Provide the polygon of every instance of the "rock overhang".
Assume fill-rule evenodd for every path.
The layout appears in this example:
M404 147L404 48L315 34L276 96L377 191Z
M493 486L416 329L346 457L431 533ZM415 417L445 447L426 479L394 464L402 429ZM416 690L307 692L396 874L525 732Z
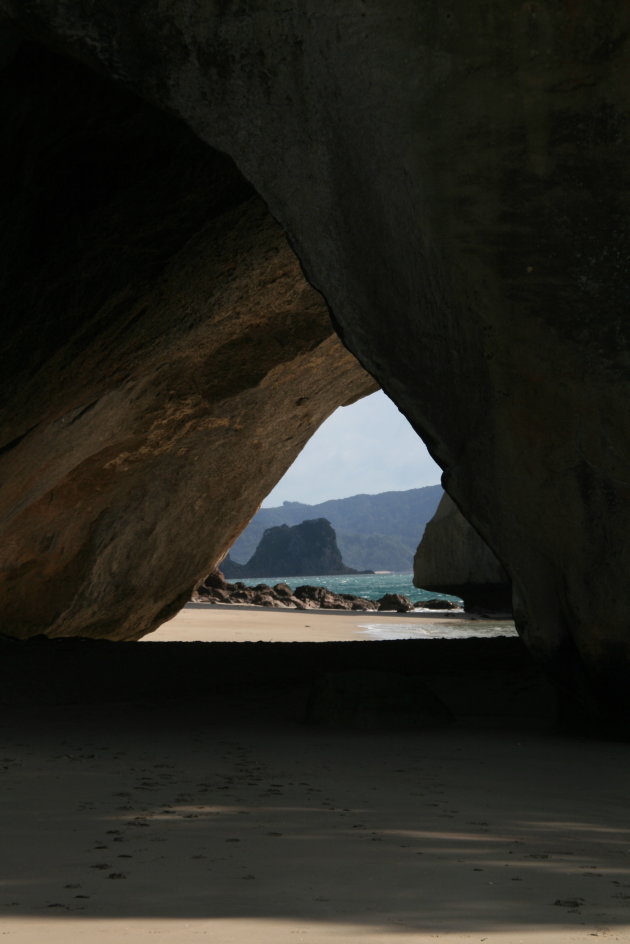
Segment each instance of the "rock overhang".
M173 113L200 136L231 155L280 219L313 284L324 292L341 336L425 438L444 471L446 488L509 571L515 587L517 621L524 637L541 658L572 666L568 674L605 690L611 657L628 665L628 601L625 592L628 522L627 333L623 314L627 291L627 166L625 142L630 114L627 39L630 13L617 5L519 9L505 0L492 5L459 1L448 6L372 0L348 10L342 21L333 3L282 5L176 4L158 15L149 2L132 9L115 0L100 5L97 18L90 4L34 0L26 5L1 0L7 16ZM623 704L625 695L615 679L615 696Z

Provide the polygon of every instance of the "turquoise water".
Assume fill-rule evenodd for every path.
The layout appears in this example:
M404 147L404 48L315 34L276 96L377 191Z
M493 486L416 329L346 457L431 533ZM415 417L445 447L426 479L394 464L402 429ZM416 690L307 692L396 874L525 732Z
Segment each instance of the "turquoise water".
M288 584L293 590L300 585L323 586L336 593L346 593L375 600L387 593L396 593L405 595L415 602L438 597L459 602L458 598L415 588L410 573L389 574L294 577L290 576L273 576L262 578L248 578L241 581L248 586L255 586L262 583L273 585L280 582Z

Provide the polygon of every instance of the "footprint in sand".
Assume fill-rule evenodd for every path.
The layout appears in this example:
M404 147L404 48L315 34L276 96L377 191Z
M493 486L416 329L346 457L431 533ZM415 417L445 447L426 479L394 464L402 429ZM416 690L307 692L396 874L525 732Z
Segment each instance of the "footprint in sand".
M585 903L585 899L579 897L572 899L558 899L553 902L554 906L562 907L566 908L571 911L575 911L582 905Z

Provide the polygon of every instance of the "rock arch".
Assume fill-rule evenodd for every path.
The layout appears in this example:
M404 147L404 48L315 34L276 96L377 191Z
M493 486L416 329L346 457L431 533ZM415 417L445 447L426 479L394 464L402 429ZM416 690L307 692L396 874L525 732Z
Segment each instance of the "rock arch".
M528 645L574 688L597 690L627 708L629 598L625 589L630 531L627 308L629 65L630 12L618 4L521 8L508 1L440 4L410 0L355 0L341 14L334 0L301 0L287 4L187 2L156 11L154 4L104 0L95 16L92 4L72 0L60 9L52 0L0 0L5 15L177 115L201 138L231 155L285 228L313 284L325 293L342 338L424 437L444 471L447 491L510 572L520 630Z
M188 600L194 583L214 565L315 429L339 405L377 387L336 338L323 299L308 285L282 231L258 195L226 157L203 144L176 120L73 62L34 44L21 42L4 64L4 107L13 143L3 202L10 218L6 256L2 433L0 464L0 628L19 637L78 635L130 640L146 633Z

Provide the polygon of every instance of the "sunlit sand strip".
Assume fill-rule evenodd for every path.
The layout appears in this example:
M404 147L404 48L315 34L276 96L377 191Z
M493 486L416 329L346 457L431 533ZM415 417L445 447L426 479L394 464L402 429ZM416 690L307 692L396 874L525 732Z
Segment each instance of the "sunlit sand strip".
M362 612L274 609L234 606L219 606L200 604L185 607L179 614L146 637L145 641L290 642L367 641L378 638L434 637L444 633L447 626L461 636L463 631L462 619L450 614L443 617L430 613L420 615L416 613L388 615ZM508 628L514 625L506 622Z
M606 941L627 943L630 926L598 926L596 922L582 929L542 924L532 929L510 928L508 919L502 930L448 932L435 928L419 929L416 923L408 925L403 916L392 915L390 928L323 921L242 918L194 919L113 919L9 919L3 922L1 933L16 944L72 944L92 942L99 944L137 944L146 940L195 944L204 941L220 944L291 944L301 940L308 944L346 944L350 942L369 941L375 944L399 944L406 941L421 944L470 944L481 941L487 944L590 944L597 936ZM459 918L465 926L465 916Z

